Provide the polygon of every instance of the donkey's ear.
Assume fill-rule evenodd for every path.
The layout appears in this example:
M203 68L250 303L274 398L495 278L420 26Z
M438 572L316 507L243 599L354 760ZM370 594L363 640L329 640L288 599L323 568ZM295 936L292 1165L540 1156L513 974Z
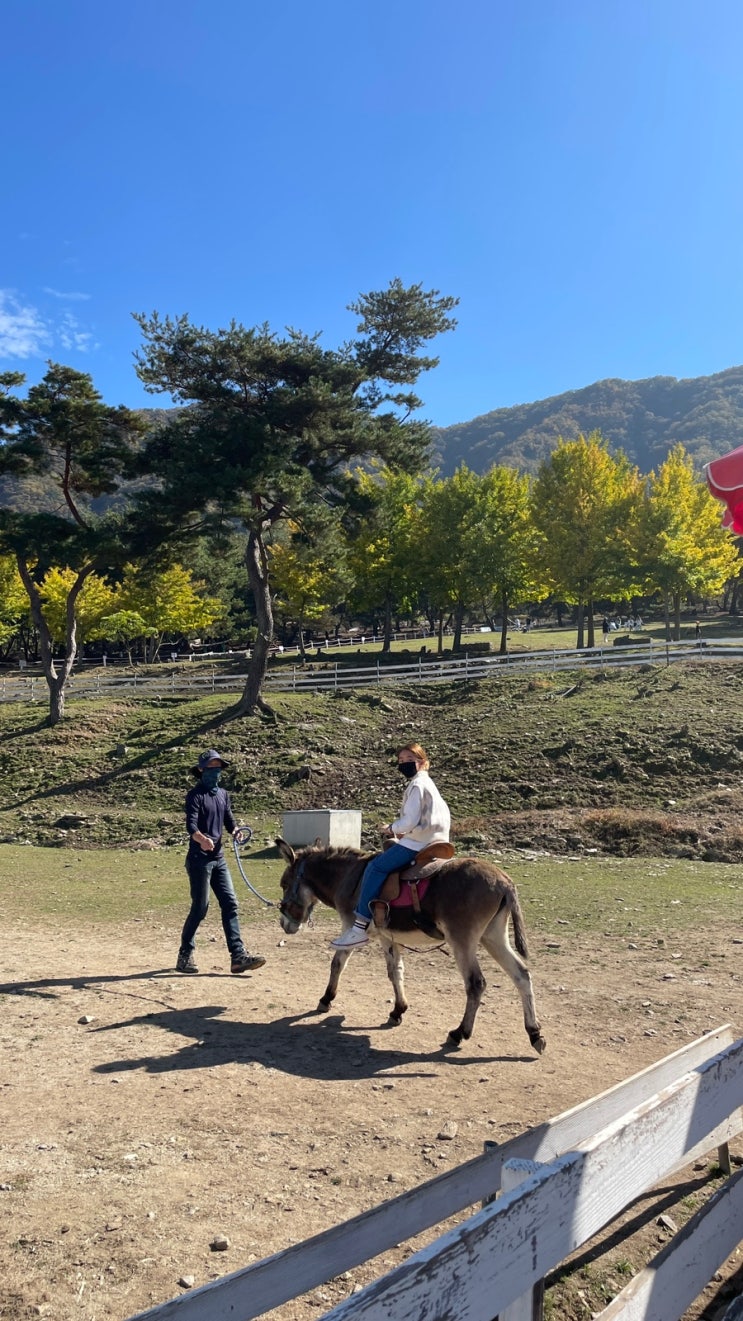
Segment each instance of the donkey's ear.
M280 854L290 866L296 861L296 854L290 845L280 837L276 837L275 842Z

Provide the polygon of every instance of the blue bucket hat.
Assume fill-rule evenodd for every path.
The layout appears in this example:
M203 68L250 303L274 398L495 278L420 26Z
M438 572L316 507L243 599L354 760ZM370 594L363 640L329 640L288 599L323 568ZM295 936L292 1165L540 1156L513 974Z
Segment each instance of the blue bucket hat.
M195 773L201 774L210 761L217 760L221 763L222 767L228 766L229 762L224 759L219 752L213 749L209 749L200 754L197 761L191 769Z

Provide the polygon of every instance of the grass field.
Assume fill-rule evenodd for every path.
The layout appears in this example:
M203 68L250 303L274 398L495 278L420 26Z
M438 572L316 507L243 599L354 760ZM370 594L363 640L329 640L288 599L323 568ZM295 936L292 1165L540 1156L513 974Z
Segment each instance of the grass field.
M728 865L668 859L510 858L501 862L516 881L530 931L549 935L565 924L574 932L609 934L651 940L660 935L676 936L696 924L743 930L743 891L737 869ZM73 851L9 845L0 846L0 894L6 919L54 919L66 922L113 924L137 919L180 920L185 914L187 891L182 849L136 852L118 849ZM283 863L271 849L243 852L243 865L250 882L267 900L278 900ZM230 848L227 855L241 906L252 917L268 912L243 884ZM330 910L320 909L317 921L337 922Z

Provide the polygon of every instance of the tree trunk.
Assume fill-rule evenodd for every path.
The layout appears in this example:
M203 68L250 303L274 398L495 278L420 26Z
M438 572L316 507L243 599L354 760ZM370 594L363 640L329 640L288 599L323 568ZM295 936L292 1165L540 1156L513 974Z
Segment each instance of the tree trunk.
M674 641L680 640L681 632L681 592L675 592L673 596L674 616Z
M500 646L499 648L500 654L505 655L507 651L508 625L508 606L509 604L507 592L504 589L501 600L502 616L502 622Z
M438 616L437 639L437 653L442 656L443 653L443 640L444 618L443 610Z
M385 600L384 624L382 653L387 654L391 653L392 631L392 601L388 594Z
M52 680L48 679L50 691L49 718L50 727L56 726L64 717L65 713L65 684L66 676L59 675L56 679Z
M455 625L452 646L453 653L461 650L461 645L463 622L464 607L463 603L457 602L454 615Z
M670 610L669 609L669 597L667 591L664 595L664 612L665 638L666 642L671 642Z
M585 646L584 637L584 602L579 600L577 608L577 638L576 645L577 649L581 649Z
M29 597L32 618L38 635L42 668L50 692L49 723L53 727L61 721L65 712L65 688L77 654L77 625L75 610L77 598L87 578L95 567L92 563L80 571L68 595L66 603L66 630L65 643L66 657L58 665L53 656L53 642L44 616L42 599L38 584L34 580L24 559L19 555L17 559L19 574Z
M594 620L594 603L592 599L589 599L587 607L587 647L590 648L594 647L595 643Z
M255 603L257 635L252 647L246 682L240 698L230 714L236 717L255 714L256 708L266 707L261 698L261 691L267 668L270 647L273 637L273 617L269 581L267 555L261 530L251 529L246 546L245 557L249 584Z

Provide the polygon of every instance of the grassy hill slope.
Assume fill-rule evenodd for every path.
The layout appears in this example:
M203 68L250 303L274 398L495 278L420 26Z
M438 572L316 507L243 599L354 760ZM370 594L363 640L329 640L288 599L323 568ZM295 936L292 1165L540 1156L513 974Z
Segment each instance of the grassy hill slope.
M280 830L284 810L321 807L362 809L365 844L374 845L377 825L396 812L404 784L393 766L396 747L414 738L429 748L435 780L451 804L456 842L462 851L521 849L566 854L592 850L624 856L637 853L740 862L743 849L743 667L723 662L615 672L482 680L474 683L275 697L276 723L252 718L219 726L220 698L71 702L68 720L53 730L44 726L42 706L0 705L0 842L82 847L98 845L181 846L184 839L181 814L189 767L201 747L216 746L233 763L227 777L239 818L256 826L267 842Z

